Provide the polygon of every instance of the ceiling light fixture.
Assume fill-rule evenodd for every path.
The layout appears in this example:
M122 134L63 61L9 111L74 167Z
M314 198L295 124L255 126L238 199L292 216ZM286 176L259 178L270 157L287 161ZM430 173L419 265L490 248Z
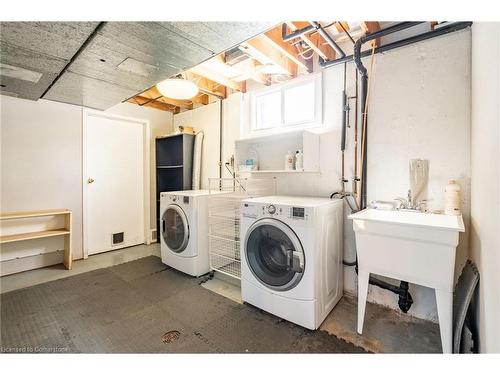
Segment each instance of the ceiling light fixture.
M159 92L164 96L169 98L181 100L185 100L190 99L197 95L199 90L197 85L193 82L185 79L179 78L172 79L168 79L161 82L156 85Z

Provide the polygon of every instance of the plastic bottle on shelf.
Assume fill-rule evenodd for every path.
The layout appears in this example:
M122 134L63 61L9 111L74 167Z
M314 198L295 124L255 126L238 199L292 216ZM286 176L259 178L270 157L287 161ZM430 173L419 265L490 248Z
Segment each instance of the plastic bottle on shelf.
M299 171L303 171L303 154L302 150L299 149L296 153L295 158L295 169Z
M285 157L285 170L293 170L294 168L294 157L291 151L288 151L287 155Z
M448 181L448 183L445 188L445 214L448 215L458 216L461 215L461 190L460 185L453 179Z
M247 168L249 168L251 170L258 170L258 156L257 152L254 148L250 148L248 154L248 159L247 157L246 162Z

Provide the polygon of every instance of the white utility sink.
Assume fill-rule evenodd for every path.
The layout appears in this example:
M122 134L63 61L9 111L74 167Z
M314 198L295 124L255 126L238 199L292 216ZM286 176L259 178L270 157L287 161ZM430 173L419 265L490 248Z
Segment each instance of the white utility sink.
M369 279L370 273L389 277L429 287L435 289L443 353L451 353L452 347L452 314L455 260L456 250L459 239L459 232L464 232L464 226L462 217L427 213L393 210L366 209L349 216L353 221L353 228L355 232L359 271L358 276L358 333L362 333Z

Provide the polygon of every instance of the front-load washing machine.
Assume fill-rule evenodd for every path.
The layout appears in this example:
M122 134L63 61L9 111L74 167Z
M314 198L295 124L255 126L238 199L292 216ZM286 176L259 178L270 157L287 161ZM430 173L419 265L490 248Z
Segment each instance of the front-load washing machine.
M208 251L208 198L210 194L208 190L185 190L187 191L160 192L160 224L161 254L162 262L169 266L192 276L200 276L210 271Z
M309 329L317 329L343 295L343 269L342 265L343 245L343 201L323 198L276 196L270 196L242 200L240 235L243 250L241 268L242 300L275 315Z

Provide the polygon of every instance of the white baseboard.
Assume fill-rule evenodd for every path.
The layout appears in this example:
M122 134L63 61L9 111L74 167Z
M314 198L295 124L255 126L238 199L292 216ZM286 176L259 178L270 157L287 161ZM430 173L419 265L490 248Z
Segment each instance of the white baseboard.
M64 250L58 250L58 251L19 258L8 260L2 261L0 264L0 276L4 276L16 273L25 271L49 266L61 263L63 262Z

